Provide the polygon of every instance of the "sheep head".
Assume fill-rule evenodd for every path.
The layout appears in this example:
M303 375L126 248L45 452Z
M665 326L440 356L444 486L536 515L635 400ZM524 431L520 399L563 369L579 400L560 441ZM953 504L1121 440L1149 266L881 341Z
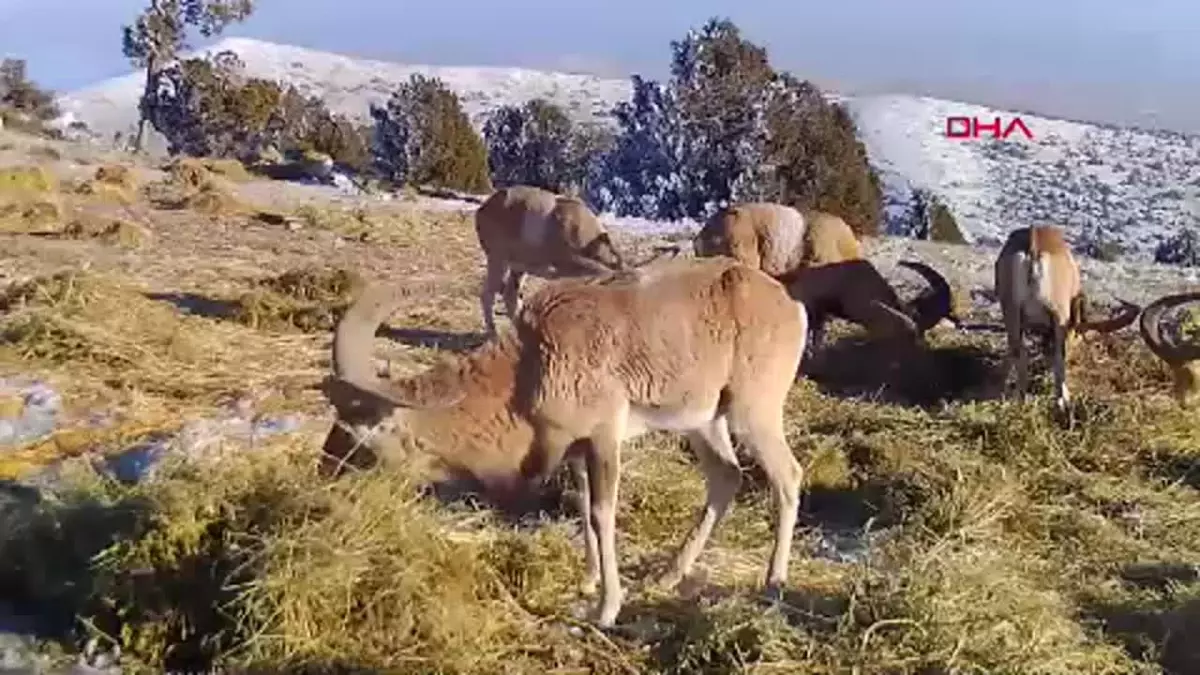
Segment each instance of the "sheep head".
M338 323L333 340L333 374L322 381L321 390L336 410L337 417L324 442L320 470L323 476L338 475L346 465L362 468L370 466L381 456L402 454L397 430L404 428L413 412L450 408L463 398L462 392L453 390L449 378L418 378L402 383L385 380L375 372L371 357L373 340L376 329L395 307L402 290L377 283L363 290Z
M1173 338L1163 334L1161 325L1169 310L1200 300L1200 292L1188 292L1161 297L1147 306L1141 314L1139 325L1141 335L1148 348L1167 365L1173 379L1173 394L1180 407L1191 408L1200 400L1200 344L1177 344Z

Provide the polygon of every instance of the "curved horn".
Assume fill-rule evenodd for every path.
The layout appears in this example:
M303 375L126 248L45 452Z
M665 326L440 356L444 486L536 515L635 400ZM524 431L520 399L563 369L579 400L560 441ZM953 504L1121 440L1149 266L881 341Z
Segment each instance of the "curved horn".
M1184 304L1200 301L1200 292L1187 292L1164 296L1154 301L1141 312L1139 327L1142 338L1152 352L1161 359L1172 364L1181 363L1200 358L1200 345L1178 345L1162 336L1161 325L1167 311Z
M888 337L898 337L902 335L911 336L919 336L921 333L919 325L908 315L884 302L872 301L871 306L874 311L874 317L871 321L871 325L866 326L874 332L878 331L880 326L886 321L891 333Z
M950 317L952 313L952 292L950 284L942 275L927 264L917 261L899 261L898 265L908 268L919 274L932 288L909 304L918 331L922 334L931 328L944 318Z
M376 330L396 308L408 291L391 285L376 283L366 287L343 314L336 327L333 340L333 376L325 380L322 388L335 407L345 400L367 399L374 405L384 404L398 407L419 408L450 407L462 399L463 394L456 393L435 402L414 401L404 395L396 384L380 377L375 371L372 360L373 342Z
M1110 318L1097 321L1091 321L1085 318L1087 305L1085 297L1081 302L1079 325L1075 328L1077 332L1095 331L1099 333L1108 333L1120 330L1130 325L1137 319L1141 309L1138 305L1119 299L1118 300L1122 307L1120 311Z

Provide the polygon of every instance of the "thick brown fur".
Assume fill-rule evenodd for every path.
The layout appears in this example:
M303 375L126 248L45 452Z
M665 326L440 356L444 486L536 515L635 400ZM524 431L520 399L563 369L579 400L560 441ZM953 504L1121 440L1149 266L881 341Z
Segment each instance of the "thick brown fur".
M777 506L775 545L767 573L768 588L776 591L785 582L802 474L783 436L783 406L803 349L807 313L775 279L727 258L668 261L640 272L551 282L534 294L516 318L513 329L468 356L404 381L380 379L369 363L375 329L395 305L396 289L370 286L347 311L334 334L334 375L325 390L338 415L324 445L327 474L363 453L386 463L413 461L405 451L415 440L449 472L475 477L499 501L516 497L566 459L581 488L588 571L585 587L603 586L595 617L602 626L614 622L622 601L615 551L615 514L622 442L654 428L685 432L708 482L707 502L665 580L673 584L687 574L736 493L741 477L729 432L737 433L769 477Z
M1162 333L1162 324L1170 311L1186 304L1200 302L1200 292L1192 291L1160 297L1145 307L1139 320L1139 331L1148 348L1166 364L1172 378L1172 392L1178 404L1185 408L1193 408L1200 399L1200 345L1179 343Z
M1003 368L1005 378L1015 364L1017 371L1016 389L1022 397L1028 385L1028 361L1023 338L1028 333L1040 333L1049 345L1054 375L1055 405L1061 409L1070 402L1066 380L1067 344L1087 331L1112 332L1133 324L1140 308L1125 302L1123 311L1116 316L1102 321L1091 321L1088 317L1087 300L1083 291L1079 267L1061 229L1054 226L1032 226L1011 231L995 261L995 292L1001 306L1007 335L1008 349Z

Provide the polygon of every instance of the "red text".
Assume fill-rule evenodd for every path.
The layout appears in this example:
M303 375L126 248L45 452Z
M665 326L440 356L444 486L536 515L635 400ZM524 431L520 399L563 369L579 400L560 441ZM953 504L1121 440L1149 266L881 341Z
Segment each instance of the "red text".
M1027 140L1033 140L1033 135L1028 127L1020 117L1002 118L998 116L991 119L974 117L958 116L946 117L945 126L945 134L947 138L962 139L976 139L986 132L990 132L992 139L1006 139L1015 132L1020 132Z

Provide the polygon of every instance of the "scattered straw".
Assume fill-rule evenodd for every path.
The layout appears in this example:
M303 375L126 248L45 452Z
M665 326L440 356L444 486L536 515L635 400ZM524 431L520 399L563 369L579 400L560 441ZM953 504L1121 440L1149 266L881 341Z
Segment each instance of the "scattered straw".
M254 329L277 330L326 331L331 329L363 283L357 273L341 268L325 268L309 267L286 272L278 276L259 281L259 287L240 296L236 302L235 319Z

